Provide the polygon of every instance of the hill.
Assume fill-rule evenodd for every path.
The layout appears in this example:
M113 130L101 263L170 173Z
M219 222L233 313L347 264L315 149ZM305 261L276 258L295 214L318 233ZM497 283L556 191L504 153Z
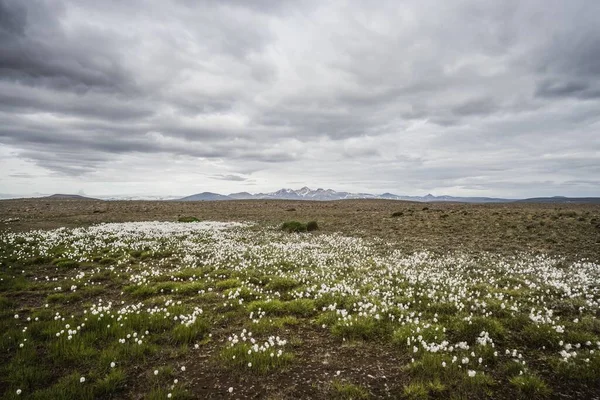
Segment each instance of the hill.
M227 200L231 200L232 198L228 196L223 195L216 193L208 192L204 192L202 193L196 194L179 199L178 201L206 201Z
M102 201L102 200L95 198L88 197L80 195L70 194L54 194L49 196L43 197L41 197L41 199L50 200L83 200L98 201Z

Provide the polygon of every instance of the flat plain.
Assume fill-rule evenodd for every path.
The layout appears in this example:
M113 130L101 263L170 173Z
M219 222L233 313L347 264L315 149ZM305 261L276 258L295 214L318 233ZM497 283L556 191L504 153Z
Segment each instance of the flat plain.
M328 202L284 201L164 202L21 199L0 201L0 394L5 398L264 398L415 399L600 398L600 209L599 205L507 203L501 204L416 203L378 200L357 200ZM284 221L318 221L319 231L292 233L279 229Z

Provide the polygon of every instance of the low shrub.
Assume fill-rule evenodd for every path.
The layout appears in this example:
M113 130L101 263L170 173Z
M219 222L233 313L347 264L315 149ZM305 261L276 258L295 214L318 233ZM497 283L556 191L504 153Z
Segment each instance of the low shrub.
M307 231L315 231L319 229L318 225L316 221L309 221L306 225Z
M195 222L199 222L199 219L193 216L183 216L178 218L178 222L188 223Z
M300 232L315 231L319 229L317 221L310 221L306 224L298 221L287 221L282 224L281 230L288 232Z
M298 221L288 221L283 223L281 230L288 232L306 232L307 230L307 225L302 223Z

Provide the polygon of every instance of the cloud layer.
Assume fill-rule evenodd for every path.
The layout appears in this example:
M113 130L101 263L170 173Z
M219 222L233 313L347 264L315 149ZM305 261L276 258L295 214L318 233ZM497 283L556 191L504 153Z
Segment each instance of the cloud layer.
M0 0L0 192L15 193L85 191L91 194L142 193L187 194L202 191L263 191L298 185L330 187L341 190L419 194L484 195L521 197L558 194L576 196L600 195L600 24L600 3L593 0L432 1L379 2L376 8L364 2L271 1L116 1Z

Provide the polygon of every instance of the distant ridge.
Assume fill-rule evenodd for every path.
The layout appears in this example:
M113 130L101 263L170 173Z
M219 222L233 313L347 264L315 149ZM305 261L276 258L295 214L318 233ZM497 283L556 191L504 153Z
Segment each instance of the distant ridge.
M518 202L533 203L557 203L561 204L564 203L577 203L596 204L600 204L600 197L592 197L572 198L560 196L553 197L546 197L532 198L517 200Z

